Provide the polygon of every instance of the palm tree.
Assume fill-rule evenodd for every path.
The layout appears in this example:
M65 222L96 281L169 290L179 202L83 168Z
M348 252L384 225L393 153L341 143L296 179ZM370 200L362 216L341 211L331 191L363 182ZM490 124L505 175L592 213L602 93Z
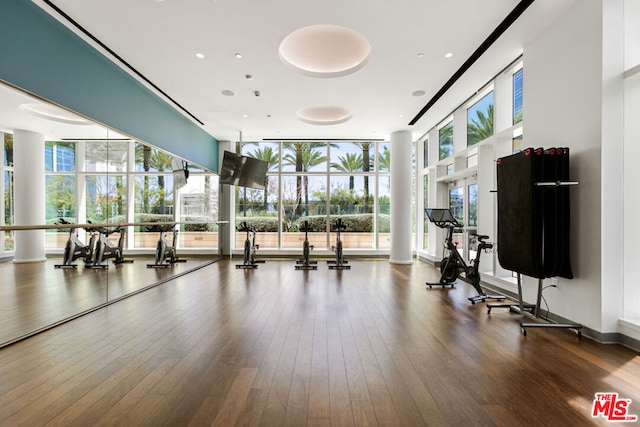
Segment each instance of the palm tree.
M339 163L331 163L332 168L342 172L354 172L363 170L363 158L362 154L350 153L346 153L345 156L338 156ZM353 192L354 186L354 177L352 174L349 178L349 190Z
M152 150L150 146L144 145L136 142L135 149L135 159L136 163L142 163L144 172L149 172L151 168L150 161ZM143 179L143 189L142 212L147 213L149 212L149 176L145 175Z
M326 147L326 143L312 142L288 142L283 144L284 148L291 151L283 156L283 163L286 165L295 165L295 172L305 172L309 170L313 167L326 161L327 157L318 151L316 147ZM300 216L302 213L302 204L303 182L304 187L306 207L308 204L308 177L296 174L296 215Z
M390 171L390 152L389 147L385 146L383 150L383 152L378 154L378 167L380 171Z
M5 164L11 166L13 163L13 135L8 133L4 133L4 140L5 160Z
M159 150L153 150L150 159L150 165L154 168L159 172L167 170L172 171L171 161L173 156ZM158 175L159 197L159 209L160 213L165 214L165 179L164 175Z
M483 111L476 111L477 117L473 119L468 125L467 130L467 145L470 146L493 135L494 127L494 108L492 104L490 104L487 109L486 115Z
M361 148L363 152L362 156L363 160L363 172L365 172L364 179L364 213L369 213L369 177L366 173L370 171L371 160L370 153L370 148L374 146L374 142L354 142L355 145Z
M263 148L258 148L248 155L257 159L262 160L267 162L267 169L270 170L277 169L279 162L279 153L270 146L267 146ZM265 182L263 198L263 202L264 210L266 211L268 207L268 187Z
M443 160L451 155L453 150L453 123L451 122L440 129L439 134L439 160Z

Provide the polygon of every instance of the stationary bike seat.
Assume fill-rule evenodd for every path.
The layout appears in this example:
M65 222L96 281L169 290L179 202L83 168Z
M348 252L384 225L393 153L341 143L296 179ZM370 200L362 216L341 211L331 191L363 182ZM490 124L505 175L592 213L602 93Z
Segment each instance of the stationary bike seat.
M478 241L482 242L482 241L487 239L490 237L487 235L478 235L474 236L476 237Z

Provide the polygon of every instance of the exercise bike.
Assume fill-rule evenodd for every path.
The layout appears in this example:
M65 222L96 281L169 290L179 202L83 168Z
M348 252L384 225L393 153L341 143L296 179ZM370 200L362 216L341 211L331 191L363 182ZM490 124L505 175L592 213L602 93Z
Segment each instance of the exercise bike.
M336 223L334 230L336 233L336 245L330 248L336 253L336 259L327 261L329 269L349 269L352 267L348 263L348 261L344 259L343 254L343 245L341 239L341 231L346 229L346 225L343 224L341 218L339 218Z
M236 268L241 269L250 269L257 268L257 263L265 263L265 260L256 260L256 253L260 246L256 244L256 237L257 231L253 228L248 226L246 222L243 222L240 228L237 230L241 232L246 232L246 238L244 243L243 260L243 264L236 264Z
M99 237L94 250L93 262L85 266L89 268L108 268L108 264L104 262L110 258L114 258L113 264L133 263L133 260L128 260L124 259L123 249L126 238L126 227L122 226L119 226L111 229L104 227L96 227L96 229L99 233ZM117 245L114 245L109 239L109 235L114 233L119 233L119 237Z
M147 268L164 268L174 264L175 263L182 263L187 261L183 259L179 259L176 252L178 232L175 228L175 223L171 224L165 225L157 225L160 233L155 252L155 259L153 264L147 264ZM173 230L172 245L169 245L167 239L167 233L169 230Z
M78 228L70 228L69 237L66 243L63 258L63 263L54 265L55 268L77 268L77 264L74 264L74 261L83 257L85 265L93 262L93 252L95 247L96 239L98 234L96 230L88 227L84 227L85 230L90 233L89 243L85 244L78 238ZM67 225L73 224L61 218L56 224Z
M442 286L443 288L448 285L453 286L458 278L472 285L479 294L468 298L471 303L482 302L489 300L503 301L506 297L499 295L487 295L480 285L480 275L479 270L480 256L483 251L487 252L493 248L493 243L485 241L490 236L482 235L475 235L478 242L476 254L470 266L466 263L460 254L455 243L453 241L453 234L454 228L459 228L463 226L454 218L449 209L428 209L424 210L432 223L439 227L447 229L447 235L445 239L445 247L448 253L443 259L440 264L441 277L439 283L425 283L430 289L434 286Z
M308 237L308 232L313 230L308 226L308 221L304 221L303 226L299 230L305 232L305 237L303 243L303 253L302 258L298 259L296 262L295 270L317 270L317 261L313 260L310 260L310 253L313 247L309 242Z

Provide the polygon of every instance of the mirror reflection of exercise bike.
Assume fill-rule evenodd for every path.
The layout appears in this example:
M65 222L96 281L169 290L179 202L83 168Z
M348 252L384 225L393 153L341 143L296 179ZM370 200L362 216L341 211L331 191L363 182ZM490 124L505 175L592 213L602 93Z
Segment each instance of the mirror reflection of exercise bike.
M236 264L236 268L241 269L239 268L250 269L257 268L257 263L265 263L265 260L256 260L256 253L260 246L256 244L256 238L257 230L253 227L249 227L246 222L243 222L241 226L237 230L241 232L246 232L246 238L244 243L243 260L243 264Z
M98 233L95 229L88 227L83 227L90 235L89 242L85 245L78 237L78 228L70 228L69 237L65 245L62 264L57 264L53 266L56 268L77 268L77 264L73 262L83 257L85 265L93 263L93 254ZM61 217L56 224L67 225L73 224Z
M453 286L458 278L472 285L479 294L468 298L471 303L482 302L489 300L503 301L506 297L499 295L487 295L480 285L480 275L479 270L480 256L483 251L487 252L493 248L493 243L485 241L490 236L482 235L475 236L478 242L476 255L469 266L458 251L456 243L453 242L453 234L454 228L461 228L462 226L453 216L449 209L433 209L427 208L425 211L430 221L440 228L447 229L447 235L445 239L445 247L448 253L443 259L440 264L441 277L439 283L425 283L430 289L434 286L442 286L443 288L448 285Z
M303 253L302 258L298 259L296 262L295 270L317 270L317 260L310 260L310 253L313 248L308 239L308 232L312 230L307 221L303 221L303 226L298 229L306 234L303 243Z
M123 249L126 238L126 226L118 226L113 228L101 227L97 227L95 228L99 235L94 251L93 262L85 266L89 268L108 268L107 260L113 258L113 264L133 263L133 260L124 259ZM109 236L114 233L119 233L118 243L114 244L109 240Z
M343 254L343 246L341 238L341 231L346 230L346 225L343 224L341 218L338 218L335 226L333 231L337 232L336 233L336 245L331 248L336 254L336 259L327 261L329 269L349 269L352 267L348 263L348 261L344 259Z
M147 264L147 268L164 268L174 264L175 263L183 263L187 261L179 258L176 251L178 232L175 228L176 223L170 223L172 224L158 225L154 226L159 230L160 235L156 247L154 264ZM173 231L172 242L171 246L168 244L167 235L169 229Z

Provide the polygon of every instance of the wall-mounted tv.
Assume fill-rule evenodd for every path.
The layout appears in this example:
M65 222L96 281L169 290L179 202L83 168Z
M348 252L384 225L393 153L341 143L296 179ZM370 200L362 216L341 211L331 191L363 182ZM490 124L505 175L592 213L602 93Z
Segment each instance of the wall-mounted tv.
M171 162L173 171L174 184L176 189L179 189L183 187L187 184L187 180L189 176L188 165L179 158L173 157Z
M254 158L240 155L225 150L221 169L219 181L222 184L226 184L257 189L265 189L266 175L268 167L268 162Z

